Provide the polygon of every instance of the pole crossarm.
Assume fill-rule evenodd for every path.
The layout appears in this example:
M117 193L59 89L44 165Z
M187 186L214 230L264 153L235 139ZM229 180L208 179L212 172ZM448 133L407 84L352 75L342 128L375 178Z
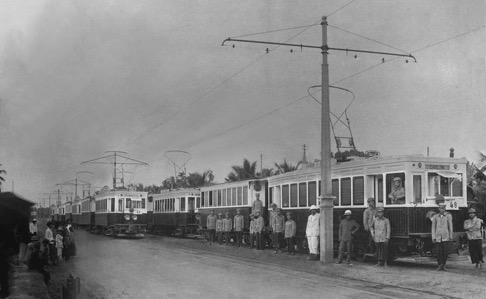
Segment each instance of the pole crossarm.
M304 48L309 48L320 49L326 52L330 50L349 52L364 53L382 55L401 57L407 57L412 59L417 62L416 58L411 54L403 54L399 53L383 52L367 50L363 50L344 48L337 48L325 46L316 46L300 44L286 43L272 42L252 40L228 38L223 41L222 46L224 46L226 42L240 42L253 43L264 44L284 46Z

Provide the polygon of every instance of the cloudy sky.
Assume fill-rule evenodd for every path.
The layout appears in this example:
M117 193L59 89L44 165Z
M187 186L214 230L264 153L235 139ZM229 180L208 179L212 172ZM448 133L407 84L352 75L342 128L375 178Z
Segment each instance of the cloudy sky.
M485 2L481 0L414 1L404 0L261 1L179 0L149 1L101 1L1 0L0 7L0 165L7 173L2 189L10 191L14 182L15 191L33 200L44 197L43 193L57 190L56 184L74 179L79 171L89 171L95 174L92 179L86 173L77 176L91 180L93 186L111 185L112 170L106 165L80 165L83 161L102 157L105 151L118 150L128 152L132 158L149 163L149 167L127 168L127 181L149 184L159 183L174 171L164 153L170 150L185 150L193 156L186 166L188 171L213 170L217 181L223 181L231 165L240 164L244 157L256 162L263 155L263 167L271 167L285 158L295 164L302 156L302 144L309 145L308 158L313 159L320 156L320 105L307 96L307 87L320 84L321 55L319 50L278 47L244 43L220 45L225 38L264 32L268 33L244 36L248 39L321 45L320 16L329 15L328 43L330 47L349 48L413 54L418 63L381 56L331 51L329 55L330 84L351 90L356 97L348 112L358 150L379 150L383 155L426 154L428 146L432 156L447 156L450 147L455 147L456 156L477 160L477 151L486 148L483 136L485 105ZM331 110L339 115L353 98L348 92L331 89Z

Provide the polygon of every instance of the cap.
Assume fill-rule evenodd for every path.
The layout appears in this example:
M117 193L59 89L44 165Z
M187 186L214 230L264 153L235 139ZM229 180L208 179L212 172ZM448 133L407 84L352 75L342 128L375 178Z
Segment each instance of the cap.
M401 178L400 177L396 177L392 180L395 181L401 181Z
M288 212L286 213L288 216L292 216L293 215L292 212Z
M380 212L384 212L384 208L383 207L379 207L375 209L377 210L375 211Z
M318 210L317 206L315 205L311 205L310 210Z
M35 222L37 221L35 217L32 221Z
M369 197L367 200L368 204L371 200L372 201L374 202L375 201L374 197Z
M225 215L229 215L229 212L225 212Z
M241 211L241 209L239 208L237 208L236 211Z
M344 214L345 216L350 215L352 215L352 212L350 210L346 210Z
M282 211L282 209L281 208L277 208L276 211Z
M223 214L222 213L218 213L218 215L222 216Z
M260 215L260 211L255 211L254 214L254 216L259 216Z
M440 207L446 207L446 203L444 202L439 202L438 205Z
M35 236L33 236L32 238L31 236L31 241L34 242L35 241L39 241L40 240L39 237Z
M440 203L445 204L445 200L444 196L443 196L440 194L436 194L435 196L435 200L438 205L442 204Z
M468 212L469 213L467 214L476 213L476 210L474 208L470 208Z
M276 203L272 203L271 206L272 208L273 206L277 207L277 204Z

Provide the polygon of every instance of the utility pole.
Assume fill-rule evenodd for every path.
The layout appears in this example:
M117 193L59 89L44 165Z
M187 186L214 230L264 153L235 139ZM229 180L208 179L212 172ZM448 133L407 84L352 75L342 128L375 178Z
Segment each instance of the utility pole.
M240 42L264 44L302 48L309 48L320 49L322 54L321 77L322 84L321 117L321 185L320 208L320 261L326 263L333 263L333 217L334 197L332 196L331 171L331 141L330 132L331 128L330 121L329 75L328 56L328 50L386 55L412 58L416 61L415 57L410 54L402 54L341 48L332 48L328 46L327 39L327 17L323 15L321 24L322 26L322 45L320 46L260 41L227 38L222 45L226 42Z
M89 163L92 164L108 164L113 165L113 189L117 189L117 166L130 165L139 165L148 166L148 164L144 162L133 159L128 157L128 153L121 151L106 151L105 154L110 153L114 153L109 155L98 158L91 160L86 161L81 163L81 165ZM118 161L116 157L124 159L122 162ZM109 158L113 158L113 162L109 160L112 160Z

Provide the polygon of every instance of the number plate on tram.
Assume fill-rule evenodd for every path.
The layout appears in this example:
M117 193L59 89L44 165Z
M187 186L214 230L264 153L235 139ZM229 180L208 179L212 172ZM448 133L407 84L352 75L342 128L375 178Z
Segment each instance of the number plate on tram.
M446 200L446 210L458 210L458 203L456 199L452 199L450 200Z

